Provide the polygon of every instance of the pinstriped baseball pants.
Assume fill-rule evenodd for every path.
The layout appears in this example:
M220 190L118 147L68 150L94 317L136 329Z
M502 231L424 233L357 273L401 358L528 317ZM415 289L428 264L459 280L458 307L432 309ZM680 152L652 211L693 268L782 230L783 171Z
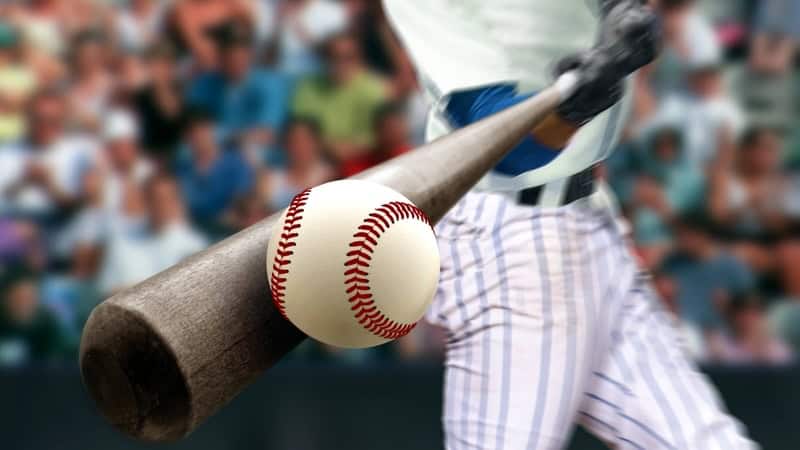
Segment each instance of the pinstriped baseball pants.
M685 356L670 317L659 305L628 251L623 236L609 210L591 207L586 199L557 209L521 206L499 194L470 193L437 226L442 262L440 288L427 320L448 330L443 421L447 450L482 449L547 450L565 447L575 424L580 424L614 449L731 450L758 448L744 434L737 421L725 413L714 389Z

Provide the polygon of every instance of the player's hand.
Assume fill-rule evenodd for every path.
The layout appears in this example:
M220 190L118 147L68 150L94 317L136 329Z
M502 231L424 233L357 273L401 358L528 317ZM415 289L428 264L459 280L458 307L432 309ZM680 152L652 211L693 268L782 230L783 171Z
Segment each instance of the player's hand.
M618 0L608 9L601 22L601 31L597 46L608 53L620 75L626 76L653 61L656 57L661 47L662 35L662 28L657 14L648 6L644 4L639 0Z
M624 77L609 69L612 64L607 55L597 49L592 49L583 53L567 57L559 61L556 67L556 76L572 71L578 72L579 76L578 85L573 94L564 100L558 108L557 113L568 122L581 126L587 123L599 114L612 106L622 99L624 92Z
M576 71L579 75L579 84L574 93L562 103L558 111L563 118L578 125L583 125L619 101L624 94L624 79L638 69L654 60L660 47L661 33L658 18L650 8L641 4L638 0L620 0L609 8L603 19L599 42L590 50L564 58L558 62L555 69L557 76L569 71Z

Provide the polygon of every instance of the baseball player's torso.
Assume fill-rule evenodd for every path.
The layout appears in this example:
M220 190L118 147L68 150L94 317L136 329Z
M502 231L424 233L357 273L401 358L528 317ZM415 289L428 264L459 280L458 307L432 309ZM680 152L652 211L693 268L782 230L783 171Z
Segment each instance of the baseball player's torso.
M421 77L434 95L443 96L454 91L507 81L521 82L528 89L540 89L550 83L548 68L558 57L590 47L597 32L597 16L591 5L595 3L591 0L428 0L424 1L384 0L387 12L416 63Z
M599 26L597 0L384 0L386 11L392 24L414 61L421 81L434 106L431 111L427 135L430 141L453 131L444 110L449 93L504 83L516 83L520 92L536 92L552 83L551 67L561 57L590 48L595 41ZM582 128L569 145L557 158L544 167L519 170L520 175L512 177L492 172L479 184L478 189L510 192L559 180L577 173L608 156L620 133L626 102L621 103Z

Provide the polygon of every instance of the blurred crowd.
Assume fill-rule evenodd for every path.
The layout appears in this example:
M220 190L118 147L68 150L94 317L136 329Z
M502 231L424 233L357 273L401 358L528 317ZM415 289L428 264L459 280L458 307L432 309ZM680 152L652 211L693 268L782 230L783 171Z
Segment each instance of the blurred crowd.
M797 130L798 106L796 51L800 32L800 0L724 1L661 0L661 6L666 42L660 60L640 72L634 81L633 114L623 143L605 169L631 227L638 254L643 265L653 274L655 286L668 309L675 313L691 353L700 361L743 364L788 364L800 344L800 137Z
M0 3L0 366L75 362L81 329L93 307L103 299L284 208L302 189L357 173L412 149L422 141L427 110L412 64L391 31L378 0L8 0ZM800 348L800 138L794 126L798 119L796 48L800 37L800 0L659 0L667 41L663 57L632 79L633 113L616 155L597 169L619 195L621 209L630 221L636 249L694 356L702 362L726 364L788 364ZM443 340L435 329L423 327L395 345L366 352L342 352L308 343L296 355L300 358L333 358L356 361L398 357L437 357Z

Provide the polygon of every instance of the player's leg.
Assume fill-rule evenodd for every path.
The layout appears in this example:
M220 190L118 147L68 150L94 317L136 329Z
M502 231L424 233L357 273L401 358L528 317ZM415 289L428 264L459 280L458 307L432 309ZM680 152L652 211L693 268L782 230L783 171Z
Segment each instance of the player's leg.
M591 218L573 216L566 208L545 211L535 208L521 207L499 195L472 194L444 219L438 229L443 264L439 295L430 312L431 319L448 329L444 406L444 427L447 449L561 449L568 438L590 377L595 355L602 353L604 324L600 318L600 277L592 274L585 263L604 251L606 243L592 238L603 225Z
M611 332L611 347L604 362L593 372L593 380L584 394L584 400L579 415L581 423L599 437L619 449L732 450L757 448L745 436L738 422L727 414L713 387L688 359L668 313L662 309L645 279L641 276L631 285L623 286L614 294L620 302L618 307L612 307L617 326Z

